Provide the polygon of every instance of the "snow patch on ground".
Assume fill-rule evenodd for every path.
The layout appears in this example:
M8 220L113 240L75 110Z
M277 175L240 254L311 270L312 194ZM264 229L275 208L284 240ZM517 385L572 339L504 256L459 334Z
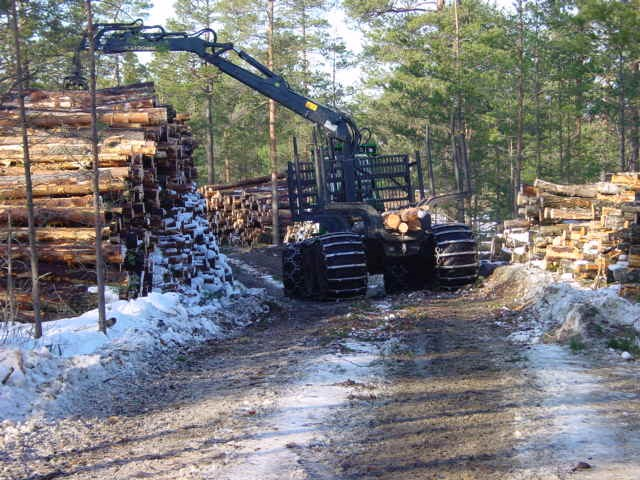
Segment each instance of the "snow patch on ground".
M235 259L227 256L227 262L237 268L241 269L247 273L260 279L266 283L270 285L279 289L283 288L282 282L276 279L271 275L262 272L250 265L240 260Z
M619 285L596 289L586 287L576 282L566 280L551 273L537 268L520 265L512 265L497 269L491 281L487 283L487 288L505 290L522 305L526 306L517 317L518 330L510 334L509 338L513 341L521 343L537 343L547 333L563 324L576 310L580 306L585 305L593 308L611 326L621 326L632 327L640 333L640 304L633 303L619 296Z
M29 415L52 410L50 403L62 393L83 381L117 375L119 370L145 368L140 362L148 352L218 337L223 334L222 325L244 326L264 310L258 296L262 292L236 287L234 294L219 299L186 297L175 293L153 293L148 296L129 301L119 300L108 304L107 318L115 320L115 324L104 335L97 330L97 309L77 317L45 323L42 339L36 340L29 339L26 331L16 332L9 337L15 340L0 346L0 381L8 376L4 385L0 385L0 418L21 419ZM26 330L25 326L14 326L18 330Z
M133 300L118 300L107 304L107 319L116 319L105 335L97 330L98 312L93 310L77 317L48 322L43 325L43 337L37 340L30 338L30 326L15 325L4 344L0 346L0 381L5 380L0 386L0 420L6 419L21 420L29 416L39 416L45 413L71 411L72 404L54 405L59 397L65 397L71 403L71 397L67 393L87 381L95 382L101 379L116 376L123 370L144 368L150 353L223 336L224 328L245 326L265 311L261 289L247 289L235 283L230 294L219 298L188 296L176 293L155 293Z

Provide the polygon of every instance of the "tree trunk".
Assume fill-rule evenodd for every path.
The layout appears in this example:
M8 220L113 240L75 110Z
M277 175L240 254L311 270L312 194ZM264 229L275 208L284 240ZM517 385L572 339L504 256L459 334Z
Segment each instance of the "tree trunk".
M519 190L521 182L521 172L523 163L524 141L524 104L525 88L524 84L525 70L524 45L524 15L523 0L517 0L518 24L518 36L517 45L518 67L517 90L517 112L516 116L517 120L516 130L516 150L514 170L514 193ZM518 196L514 194L514 199ZM517 209L517 204L513 206Z
M619 90L618 95L618 123L619 145L619 161L620 171L626 171L628 167L626 160L626 130L625 107L625 88L624 81L625 83L624 70L624 57L622 53L620 53L619 58L618 85Z
M535 56L534 83L535 107L535 130L536 142L535 146L536 168L536 177L542 176L542 124L541 103L540 98L542 94L542 89L540 77L541 76L540 67L541 57L539 49L540 38L539 35L538 25L536 23Z
M42 335L42 329L40 313L40 300L38 266L38 258L34 212L31 175L30 170L29 145L27 123L27 116L24 101L24 75L22 67L22 58L20 33L18 25L17 0L11 0L11 19L15 51L15 58L18 93L19 115L22 132L22 138L24 158L24 192L26 199L29 230L29 258L31 267L32 299L34 314L34 337L38 340Z
M12 220L10 215L8 215L7 222L7 239L6 243L7 247L7 257L6 262L7 274L7 278L6 282L7 286L8 306L9 310L8 317L8 321L14 322L16 317L16 304L13 285L13 259L11 254L12 248L12 239L13 235L12 228Z
M629 166L631 171L637 171L639 166L640 158L640 92L637 93L632 105L632 126L630 136L631 134L631 156ZM640 89L640 61L636 61L633 66L633 74L635 78L635 83Z
M215 181L215 171L214 130L213 97L212 99L213 91L213 80L209 78L207 88L207 144L206 148L207 162L207 180L209 184L213 184Z
M91 0L85 0L85 11L87 19L87 31L89 48L90 76L89 84L91 103L91 145L93 156L93 185L95 224L95 239L101 238L103 226L102 225L102 219L100 193L100 175L98 149L98 121L96 107L96 70L94 44L93 40L94 36L94 31ZM102 242L96 241L94 250L95 254L96 274L98 305L98 327L101 332L106 333L106 313L103 250Z
M278 175L277 170L277 148L276 125L276 104L274 100L270 99L268 103L269 107L269 150L271 169L272 199L272 219L273 236L272 243L277 246L280 242L278 202L277 179ZM275 0L268 0L268 23L267 28L268 50L268 69L274 70L274 6Z
M427 159L428 167L428 171L430 191L430 196L436 196L436 184L434 174L432 152L432 147L431 132L429 123L427 123L425 133L425 143Z

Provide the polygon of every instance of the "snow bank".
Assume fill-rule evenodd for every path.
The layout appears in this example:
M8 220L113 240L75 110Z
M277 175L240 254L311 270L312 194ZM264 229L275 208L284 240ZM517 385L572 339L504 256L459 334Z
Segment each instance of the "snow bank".
M528 305L517 318L519 330L509 335L512 340L520 342L537 342L547 333L557 328L575 315L577 309L583 306L590 307L595 314L610 326L620 326L631 327L640 333L640 304L633 303L619 296L619 286L615 285L595 290L534 267L527 267L523 265L513 265L497 269L491 281L487 283L487 288L505 290L522 305Z
M261 289L247 289L234 281L227 257L220 252L205 215L205 201L201 195L194 191L182 194L181 206L176 205L165 220L172 225L163 235L159 235L155 251L150 255L153 292L146 296L131 300L119 300L117 292L106 291L106 316L109 327L105 335L97 330L98 312L93 310L76 317L43 323L43 337L34 341L30 325L0 325L0 419L19 419L45 412L72 411L73 391L82 384L100 386L101 379L115 378L126 370L135 372L144 369L154 352L222 336L226 328L245 325L266 311ZM178 244L186 250L178 257Z
M70 406L51 405L57 398L84 381L93 381L116 375L119 370L144 368L147 355L151 352L222 336L224 326L244 326L266 311L260 298L262 291L258 289L249 289L236 285L232 294L218 299L202 297L188 297L175 293L152 293L148 296L129 301L117 300L107 305L107 318L115 322L104 335L97 330L98 310L93 310L75 318L64 319L43 323L43 337L37 340L30 339L25 326L14 326L0 349L0 381L6 378L5 384L0 386L0 419L19 419Z

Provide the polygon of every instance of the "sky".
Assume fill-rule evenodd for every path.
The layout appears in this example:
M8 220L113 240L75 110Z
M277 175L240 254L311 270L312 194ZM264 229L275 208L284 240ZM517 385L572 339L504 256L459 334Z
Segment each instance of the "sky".
M350 25L344 13L341 9L335 9L329 12L328 20L335 35L341 37L345 42L348 49L355 54L361 53L364 40L362 34L352 25ZM167 19L173 15L173 6L174 0L155 0L149 17L145 23L152 25L165 25ZM360 67L356 66L346 69L337 72L336 77L338 82L346 85L355 85L360 81L362 74ZM496 5L503 8L511 8L514 0L493 0ZM142 61L147 62L150 58L151 54L141 54Z

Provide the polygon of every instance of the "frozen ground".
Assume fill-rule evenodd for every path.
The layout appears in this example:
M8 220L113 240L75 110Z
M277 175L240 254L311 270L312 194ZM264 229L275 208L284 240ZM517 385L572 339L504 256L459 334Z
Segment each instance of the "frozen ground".
M640 465L636 454L640 449L640 377L636 364L596 349L575 353L563 345L512 341L508 335L537 320L527 317L538 296L526 293L546 286L540 281L519 281L515 272L461 295L422 292L333 303L283 301L281 297L266 299L271 311L234 335L147 355L145 371L105 379L76 396L73 410L54 418L4 423L0 441L0 479L214 479L218 480L275 479L332 480L360 479L529 480L636 480ZM253 258L252 269L235 275L269 285L257 272L277 277L277 256L272 248L234 257L246 262Z
M77 317L48 322L43 325L43 337L34 341L31 336L31 326L17 325L3 329L4 339L0 347L0 380L5 380L0 387L0 419L22 419L30 415L59 414L73 408L65 402L66 392L84 388L83 383L95 384L114 376L130 374L145 367L145 362L151 351L168 350L192 343L220 337L232 326L243 326L265 312L260 290L227 284L214 296L193 293L191 296L175 293L152 293L148 296L129 301L111 298L107 306L107 320L113 324L104 335L97 328L97 309Z

